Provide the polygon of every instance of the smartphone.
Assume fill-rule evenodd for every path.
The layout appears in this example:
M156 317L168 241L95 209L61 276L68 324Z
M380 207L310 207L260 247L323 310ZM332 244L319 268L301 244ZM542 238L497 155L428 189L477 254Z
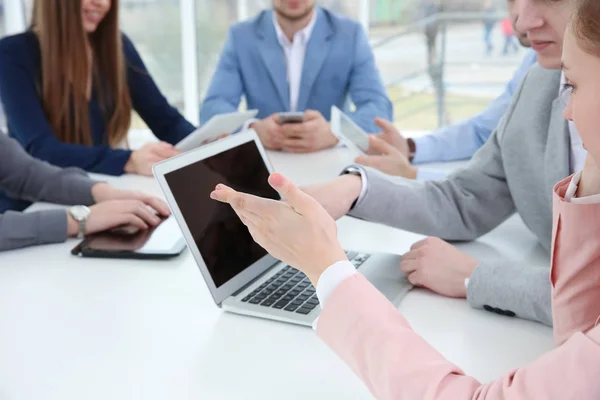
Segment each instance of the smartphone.
M295 123L300 123L304 122L304 112L280 112L282 113L278 113L278 123L280 124Z

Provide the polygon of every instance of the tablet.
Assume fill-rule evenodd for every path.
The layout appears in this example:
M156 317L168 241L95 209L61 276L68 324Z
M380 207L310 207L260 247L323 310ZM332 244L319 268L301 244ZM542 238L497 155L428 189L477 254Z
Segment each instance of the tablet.
M189 151L201 146L208 141L212 141L224 134L232 134L241 127L247 120L254 118L258 114L258 110L251 110L243 112L236 112L216 115L200 127L176 144L175 148L183 152Z
M109 231L91 235L84 240L71 251L72 254L80 257L101 258L153 259L163 259L175 257L182 253L186 246L184 238L174 217L167 218L156 227L151 229L138 231L134 234L117 231Z
M368 134L361 128L349 117L338 108L336 106L332 106L331 113L331 128L333 133L348 147L360 154L367 154L369 146Z

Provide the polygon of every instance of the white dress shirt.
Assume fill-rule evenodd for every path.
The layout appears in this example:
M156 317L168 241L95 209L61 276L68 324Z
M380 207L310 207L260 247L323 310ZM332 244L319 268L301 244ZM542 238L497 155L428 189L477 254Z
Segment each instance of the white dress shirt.
M275 28L278 41L283 49L286 60L287 77L288 81L290 110L283 111L297 111L297 107L299 98L304 60L308 43L316 22L318 12L314 11L312 19L305 28L295 33L292 43L288 38L283 31L277 20L275 13L273 13L273 23ZM251 124L259 120L254 118L247 121L244 125L243 130L248 130Z
M313 30L316 23L317 13L313 11L313 17L307 26L303 29L295 33L293 39L292 43L283 31L277 20L275 13L273 15L273 20L278 40L284 52L286 60L287 76L289 88L290 104L290 111L297 111L298 100L300 94L300 90L304 60L308 43Z
M327 298L341 282L356 271L353 265L349 262L340 262L333 265L323 272L317 284L316 292L321 306L324 304ZM573 122L569 120L570 152L570 169L571 173L582 170L585 164L587 155L587 151L583 148L583 144L579 134ZM575 203L595 203L600 202L600 195L586 197L584 198L575 198L574 195L576 193L581 176L581 172L578 172L573 178L566 193L565 200ZM357 203L362 200L366 192L366 188L368 183L365 179L366 175L360 167L362 181L362 188ZM563 85L566 81L563 74L561 81L561 91ZM465 286L469 285L469 279L465 279Z

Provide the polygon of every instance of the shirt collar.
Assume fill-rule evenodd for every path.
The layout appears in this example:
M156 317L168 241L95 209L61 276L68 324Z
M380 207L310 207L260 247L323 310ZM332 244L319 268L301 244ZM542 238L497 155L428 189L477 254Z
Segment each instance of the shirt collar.
M303 29L297 32L294 36L294 38L301 38L304 43L308 43L313 30L316 23L318 13L315 7L311 20L307 26ZM276 32L279 43L283 46L291 46L291 43L288 38L283 31L276 17L275 12L273 12L273 22Z

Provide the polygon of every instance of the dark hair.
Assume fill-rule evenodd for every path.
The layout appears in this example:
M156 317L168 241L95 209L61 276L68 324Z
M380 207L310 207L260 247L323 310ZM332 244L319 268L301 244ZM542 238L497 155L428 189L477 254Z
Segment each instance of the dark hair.
M577 0L577 7L571 25L571 29L580 46L584 51L594 55L600 56L600 0Z

